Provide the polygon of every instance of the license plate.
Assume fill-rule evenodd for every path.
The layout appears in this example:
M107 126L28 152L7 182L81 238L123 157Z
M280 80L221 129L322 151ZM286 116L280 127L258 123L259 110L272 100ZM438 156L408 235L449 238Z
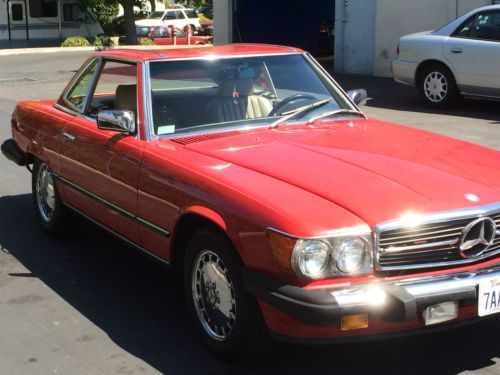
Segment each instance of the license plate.
M500 276L481 280L479 286L478 313L478 315L482 317L498 313L500 313Z

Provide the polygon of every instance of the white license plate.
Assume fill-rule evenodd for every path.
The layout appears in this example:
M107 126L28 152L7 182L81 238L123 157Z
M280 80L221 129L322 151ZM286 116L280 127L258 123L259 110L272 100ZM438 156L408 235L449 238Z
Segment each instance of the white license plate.
M500 276L496 276L498 277L494 277L481 280L479 286L478 313L481 317L490 315L500 313Z

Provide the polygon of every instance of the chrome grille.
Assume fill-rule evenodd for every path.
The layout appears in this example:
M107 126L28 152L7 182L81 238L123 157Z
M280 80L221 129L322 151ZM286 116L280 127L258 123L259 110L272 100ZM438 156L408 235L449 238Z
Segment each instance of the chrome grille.
M377 256L378 270L400 270L449 266L455 264L469 263L500 254L500 204L494 204L483 208L459 211L452 211L448 213L439 213L422 216L416 223L410 226L404 224L404 220L398 220L382 224L376 228ZM496 238L491 246L479 256L468 258L462 257L459 249L464 230L470 223L479 218L485 216L492 218L497 226Z

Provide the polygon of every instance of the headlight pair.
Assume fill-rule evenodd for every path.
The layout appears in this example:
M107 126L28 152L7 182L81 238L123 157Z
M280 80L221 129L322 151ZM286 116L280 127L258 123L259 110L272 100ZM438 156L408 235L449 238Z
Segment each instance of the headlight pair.
M304 239L298 240L292 253L292 267L297 275L316 279L317 278L346 275L358 275L371 273L373 269L371 240L369 236L361 237L330 238L322 239Z
M364 227L359 229L359 234L355 231L339 232L339 235L332 235L331 237L308 239L290 239L287 241L277 241L275 237L284 235L273 232L272 236L268 230L268 236L273 247L274 254L281 265L285 265L286 260L282 258L288 253L288 260L292 270L297 276L315 279L331 277L366 275L373 273L373 253L371 233L369 229ZM289 247L289 251L283 248L284 244ZM280 247L278 253L276 250L277 246Z

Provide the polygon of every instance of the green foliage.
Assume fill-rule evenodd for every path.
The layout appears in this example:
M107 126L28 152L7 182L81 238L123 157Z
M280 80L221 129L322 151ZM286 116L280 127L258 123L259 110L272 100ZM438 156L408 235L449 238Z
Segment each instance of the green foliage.
M100 24L103 25L110 23L112 18L118 14L119 8L118 3L119 5L119 0L81 0L81 4L83 8L88 7L91 11L96 17Z
M110 47L114 45L114 44L110 37L106 35L98 35L95 40L94 45L94 46L99 47Z
M148 38L138 38L138 44L141 45L152 45L154 44L152 40Z
M65 39L65 40L61 45L61 47L88 47L92 45L90 43L85 37L81 36L72 36L74 37L69 37Z

